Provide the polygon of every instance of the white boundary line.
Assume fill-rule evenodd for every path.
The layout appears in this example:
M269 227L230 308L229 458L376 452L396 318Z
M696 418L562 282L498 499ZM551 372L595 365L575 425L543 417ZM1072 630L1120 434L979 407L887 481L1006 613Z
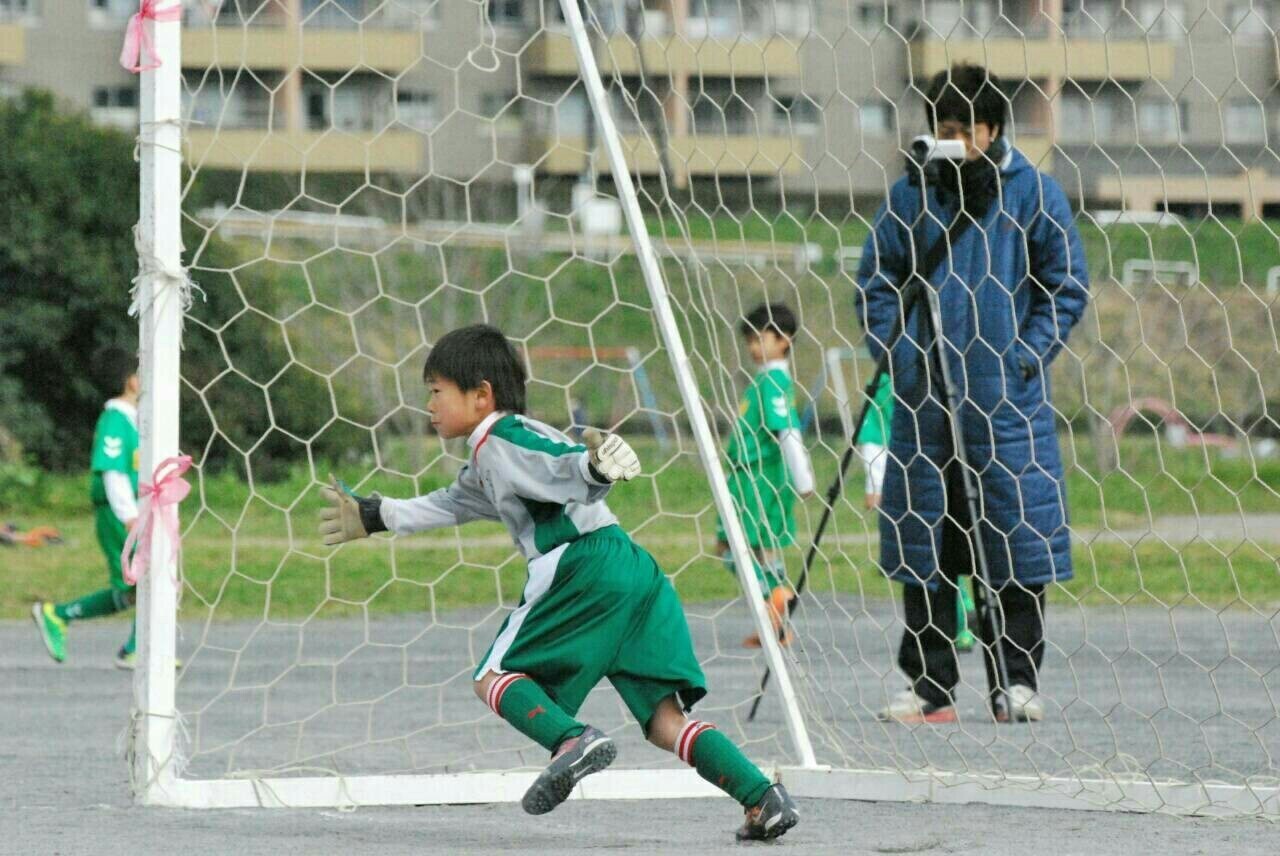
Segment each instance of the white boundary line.
M777 771L793 796L801 797L877 801L899 801L956 804L982 803L988 805L1054 809L1153 812L1192 816L1237 817L1243 815L1280 815L1280 787L1273 785L1250 787L1221 784L1056 777L1004 776L917 771L811 769L782 767Z

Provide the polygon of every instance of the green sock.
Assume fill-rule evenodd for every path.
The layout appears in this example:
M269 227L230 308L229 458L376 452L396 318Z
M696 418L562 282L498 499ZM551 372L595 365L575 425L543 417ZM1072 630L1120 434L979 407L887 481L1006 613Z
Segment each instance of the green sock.
M491 684L485 701L492 710L523 734L552 753L564 740L582 733L586 727L563 711L534 680L521 673L505 673Z
M678 757L695 768L701 777L727 793L745 807L752 807L758 803L771 783L755 765L725 736L710 724L690 719L681 730L676 740L675 751Z
M759 582L764 598L768 599L772 591L778 584L776 578L768 571L761 567L760 563L753 558L753 569ZM721 560L728 573L736 575L736 564L730 550L725 550L721 555Z
M65 621L89 619L113 614L129 607L128 591L107 588L68 602L55 606L55 613Z
M136 618L131 627L131 632L129 637L122 649L122 652L126 654L133 654L136 650Z
M782 581L786 579L785 567L779 559L770 563L761 570L758 566L757 573L761 578L762 591L767 598L773 590L783 584Z

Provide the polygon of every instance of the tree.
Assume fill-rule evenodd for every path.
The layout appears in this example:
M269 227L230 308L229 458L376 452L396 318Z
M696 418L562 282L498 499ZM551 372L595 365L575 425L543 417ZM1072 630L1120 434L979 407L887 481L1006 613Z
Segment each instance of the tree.
M83 466L97 414L114 386L99 370L94 358L110 347L136 350L136 323L127 314L136 261L131 231L137 218L137 177L132 140L121 132L95 127L83 113L61 111L47 92L28 92L13 100L0 100L0 138L6 141L0 164L0 338L0 426L44 465L63 468Z

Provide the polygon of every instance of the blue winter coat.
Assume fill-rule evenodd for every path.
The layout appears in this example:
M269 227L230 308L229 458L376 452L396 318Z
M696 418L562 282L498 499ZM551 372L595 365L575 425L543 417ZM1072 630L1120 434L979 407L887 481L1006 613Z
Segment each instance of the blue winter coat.
M1056 181L1038 171L1015 149L1002 164L1003 197L956 241L950 264L945 261L927 277L938 293L950 371L963 403L959 416L970 466L979 474L982 535L992 581L998 585L1012 576L1026 585L1071 579L1072 573L1064 480L1047 369L1088 304L1088 277L1082 245L1066 196ZM943 466L953 457L951 438L939 400L925 396L921 343L924 331L915 312L905 332L891 348L890 370L896 397L880 518L881 568L895 580L936 585L945 501ZM903 179L895 184L868 237L858 273L857 305L873 358L885 349L900 308L900 290L912 271L911 232L921 208L920 190ZM928 221L914 228L921 259L955 216L930 192Z

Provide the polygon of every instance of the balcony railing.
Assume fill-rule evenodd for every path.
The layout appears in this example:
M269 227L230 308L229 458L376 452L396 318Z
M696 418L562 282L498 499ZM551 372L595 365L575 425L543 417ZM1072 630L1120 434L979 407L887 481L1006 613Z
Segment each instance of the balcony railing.
M354 172L416 172L422 170L424 145L422 135L411 131L387 130L380 133L365 132L347 133L336 131L272 131L264 128L214 129L193 128L186 134L188 162L206 168L263 171Z
M1077 80L1119 80L1170 79L1173 73L1175 49L1173 43L1151 43L1141 39L1121 40L1065 39L1050 37L1034 40L1015 38L965 39L916 38L911 44L912 67L917 75L928 77L959 62L978 63L1006 79L1043 79L1053 77Z
M208 0L185 0L184 24L189 27L212 27L227 28L300 26L304 28L350 30L366 27L402 29L433 26L437 21L441 3L420 14L401 4L384 0L343 0L338 4L307 0L301 5L299 17L295 19L281 3L264 0L257 4L242 1L239 5L227 0L220 5Z
M794 156L796 140L788 136L734 136L688 135L671 138L668 142L668 162L676 177L716 175L723 177L767 176L795 172L801 164ZM532 139L527 155L543 173L574 174L583 171L587 144L583 137L553 136ZM655 175L660 169L660 158L653 142L643 135L622 135L621 143L630 169L644 175ZM605 173L610 170L602 145L598 146L595 158L596 167Z

